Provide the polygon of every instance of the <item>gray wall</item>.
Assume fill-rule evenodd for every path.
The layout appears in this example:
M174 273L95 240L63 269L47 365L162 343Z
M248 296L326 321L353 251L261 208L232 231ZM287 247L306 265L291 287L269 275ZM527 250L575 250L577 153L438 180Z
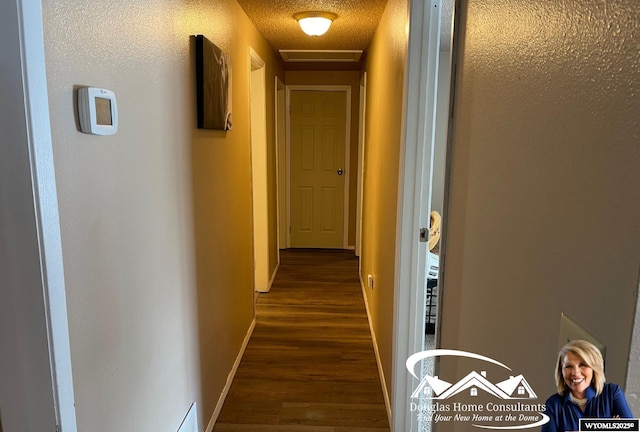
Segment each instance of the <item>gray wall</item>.
M0 2L0 40L4 41L0 54L0 297L0 408L2 418L0 428L6 432L34 432L55 430L55 422L52 385L51 381L39 247L32 183L28 133L18 25L18 10L16 1Z
M447 348L473 351L500 360L525 375L543 402L554 390L552 373L557 352L560 312L567 313L607 345L606 371L608 380L624 386L635 310L640 260L640 69L638 52L640 11L635 0L602 3L589 0L555 1L471 0L463 3L455 111L449 207L446 212L446 254L440 346ZM463 371L454 365L442 368L442 376Z

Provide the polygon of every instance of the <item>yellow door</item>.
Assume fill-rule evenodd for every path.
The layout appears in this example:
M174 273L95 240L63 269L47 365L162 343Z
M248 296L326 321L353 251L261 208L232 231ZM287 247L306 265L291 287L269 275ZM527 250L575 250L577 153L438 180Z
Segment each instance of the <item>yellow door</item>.
M337 91L291 91L291 246L311 248L343 248L344 219L345 145L346 121L346 93Z

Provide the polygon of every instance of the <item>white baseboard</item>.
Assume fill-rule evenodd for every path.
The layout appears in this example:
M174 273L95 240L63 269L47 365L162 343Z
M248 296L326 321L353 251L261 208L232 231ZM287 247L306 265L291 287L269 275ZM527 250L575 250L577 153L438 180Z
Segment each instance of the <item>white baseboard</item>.
M269 292L272 286L278 271L279 270L280 262L278 262L272 274L266 290L256 290L256 291L261 293L265 293Z
M219 398L211 418L204 432L212 432L223 405L243 356L252 334L255 327L256 322L255 317L249 328L231 371L228 376L227 381Z
M392 415L390 397L387 389L385 376L378 348L378 345L375 332L372 325L372 320L364 283L360 274L359 276L360 282L366 310L371 335L378 368L382 389L386 409L389 423L391 425L393 424L392 419Z
M270 281L269 280L268 290L270 290L272 286L278 272L280 266L280 262L278 259L278 262L272 274Z

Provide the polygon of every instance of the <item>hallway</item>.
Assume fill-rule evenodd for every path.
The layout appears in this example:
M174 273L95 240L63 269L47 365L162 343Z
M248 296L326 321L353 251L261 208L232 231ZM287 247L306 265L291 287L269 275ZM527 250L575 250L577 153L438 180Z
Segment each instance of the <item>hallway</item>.
M383 396L358 275L358 261L353 251L331 250L281 250L281 265L270 292L259 296L256 306L256 326L214 429L215 432L247 431L318 432L389 432L388 422Z

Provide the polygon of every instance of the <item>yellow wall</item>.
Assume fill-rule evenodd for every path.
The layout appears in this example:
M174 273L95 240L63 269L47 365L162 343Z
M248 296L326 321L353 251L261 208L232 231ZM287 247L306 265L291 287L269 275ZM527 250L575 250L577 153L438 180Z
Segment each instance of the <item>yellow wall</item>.
M407 2L403 0L390 0L372 42L366 62L367 79L366 144L364 170L363 225L362 238L361 277L366 282L368 273L374 275L374 290L367 288L366 292L371 314L373 330L376 336L388 392L391 393L394 314L394 292L398 182L402 132L404 81L407 44Z
M360 79L360 72L356 71L286 71L285 76L286 78L285 85L347 85L351 86L351 100L350 151L349 202L349 221L348 246L355 246L355 240L356 211L357 199L358 139Z
M176 430L192 402L198 402L201 431L209 421L253 318L251 191L249 116L249 46L253 47L266 63L267 101L274 101L274 74L282 75L281 65L235 1L135 0L105 3L70 0L62 3L44 0L43 11L53 141L61 220L78 430L111 431ZM233 130L228 132L195 129L194 34L202 34L231 55ZM75 85L92 85L116 91L121 127L116 135L108 137L91 136L77 132L73 101ZM267 103L268 145L274 147L273 104ZM269 174L270 190L275 191L275 169ZM275 268L275 239L271 249L271 268ZM275 215L269 221L275 233Z

